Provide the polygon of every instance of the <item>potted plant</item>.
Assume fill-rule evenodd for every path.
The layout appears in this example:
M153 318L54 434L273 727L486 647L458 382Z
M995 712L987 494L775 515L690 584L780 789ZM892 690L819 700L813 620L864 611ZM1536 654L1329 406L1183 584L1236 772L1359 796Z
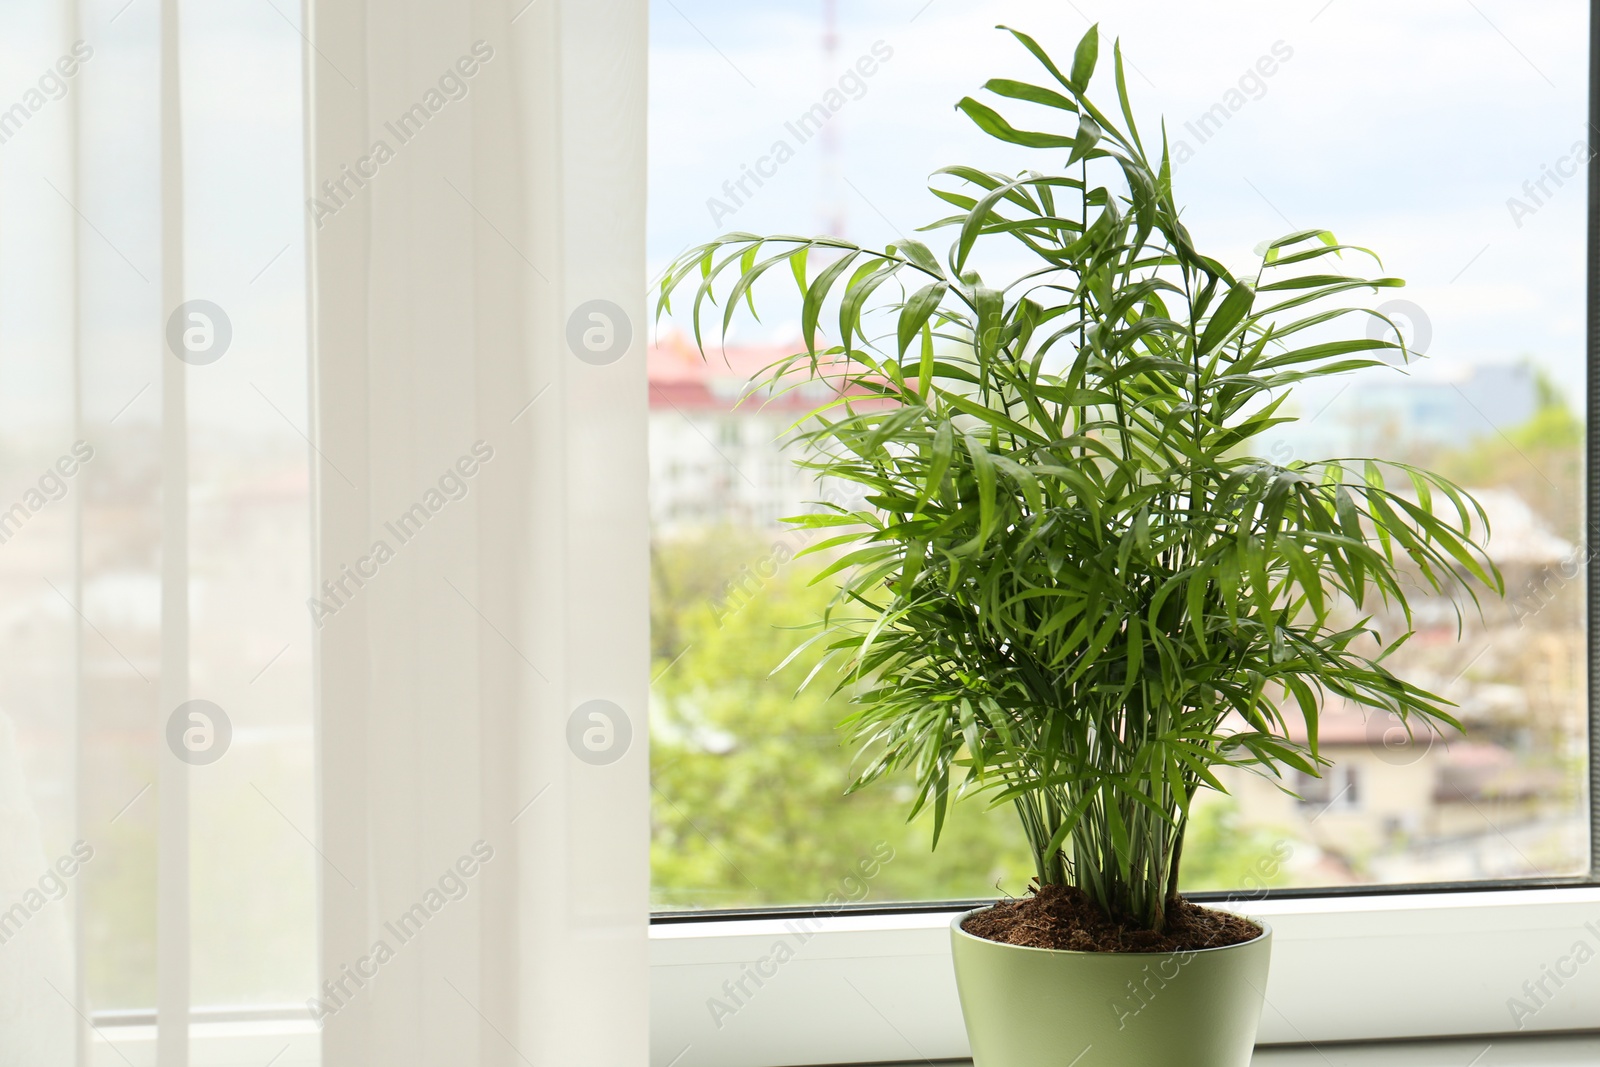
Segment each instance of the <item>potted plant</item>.
M827 381L827 400L795 429L811 471L856 485L865 502L788 520L832 533L807 550L829 552L840 592L814 638L858 706L846 723L866 762L854 788L897 771L915 780L915 814L931 808L935 844L952 798L979 794L1016 807L1037 869L1029 896L959 917L952 926L953 956L977 1067L1089 1063L1241 1067L1249 1062L1267 975L1271 933L1263 924L1189 904L1178 895L1185 829L1199 791L1223 789L1218 768L1319 773L1318 708L1329 695L1428 729L1457 726L1443 699L1392 674L1383 662L1410 635L1380 632L1359 610L1386 602L1409 621L1408 592L1420 588L1476 604L1473 582L1501 593L1501 576L1479 547L1487 524L1478 504L1446 479L1403 464L1363 460L1270 462L1251 454L1251 441L1287 421L1284 404L1297 384L1409 358L1403 339L1369 339L1367 295L1403 282L1344 273L1344 261L1377 257L1311 229L1262 244L1256 274L1238 275L1196 248L1178 210L1164 135L1153 160L1135 123L1115 48L1116 117L1089 97L1100 41L1091 28L1065 71L1027 34L1009 31L1042 65L1053 85L991 79L988 92L1043 109L1065 132L1024 130L971 97L956 106L997 140L1036 149L1059 169L1007 174L949 166L931 191L956 211L924 228L955 231L945 259L910 237L875 251L840 239L730 234L683 254L663 276L658 314L687 282L703 353L702 313L720 298L723 330L767 271L784 267L798 285L805 350L768 369L769 389ZM999 285L974 267L979 250L1003 241L1029 255L1030 269ZM818 342L825 307L838 316L830 344Z

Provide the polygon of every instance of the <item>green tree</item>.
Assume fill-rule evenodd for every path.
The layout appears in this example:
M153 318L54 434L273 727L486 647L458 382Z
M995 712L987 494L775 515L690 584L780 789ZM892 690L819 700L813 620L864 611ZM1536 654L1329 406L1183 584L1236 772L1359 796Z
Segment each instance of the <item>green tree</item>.
M848 699L815 687L797 692L811 665L799 659L773 674L834 594L830 583L810 584L817 567L791 560L792 536L766 542L753 533L727 530L655 546L655 681L651 717L652 770L654 782L652 866L656 906L702 908L818 903L828 900L940 900L1022 892L1033 869L1020 833L1006 811L979 814L950 829L936 854L926 818L907 823L898 793L909 794L911 785L846 796L854 773L837 724L849 713ZM746 576L776 571L757 585Z
M1582 531L1583 451L1586 434L1584 422L1570 408L1560 387L1542 370L1535 370L1539 403L1533 415L1518 425L1481 437L1469 447L1445 451L1431 460L1436 469L1453 480L1472 487L1506 486L1514 488L1555 533L1570 540L1579 540Z
M912 784L845 795L853 776L851 755L837 726L850 712L849 698L812 687L796 692L817 657L802 658L772 674L834 595L831 583L810 584L820 564L775 561L792 557L793 535L765 539L750 530L722 529L654 545L653 599L655 679L651 720L653 803L652 868L655 906L665 908L721 908L820 903L834 899L886 901L966 899L1022 894L1034 872L1025 841L1009 809L968 811L948 825L936 853L927 814L907 823L902 808ZM1231 797L1197 806L1189 837L1186 889L1251 889L1285 882L1283 834L1243 822ZM758 585L740 578L769 568L776 572Z

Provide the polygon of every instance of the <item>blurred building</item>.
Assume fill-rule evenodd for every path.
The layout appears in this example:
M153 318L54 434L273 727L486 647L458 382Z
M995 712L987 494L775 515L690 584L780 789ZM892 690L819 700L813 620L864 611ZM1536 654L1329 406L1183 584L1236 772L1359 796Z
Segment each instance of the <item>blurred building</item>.
M1462 447L1528 421L1540 408L1540 384L1537 369L1527 362L1471 364L1449 367L1426 364L1403 372L1379 367L1356 374L1347 388L1323 382L1323 392L1306 390L1298 399L1298 421L1273 429L1259 444L1263 456L1280 463L1337 456L1410 454L1418 450Z
M1402 439L1414 446L1461 447L1477 439L1521 424L1533 416L1540 406L1536 370L1527 363L1462 365L1449 375L1430 369L1428 374L1384 374L1353 386L1344 419L1351 428L1357 448L1362 450Z
M666 536L694 528L729 526L760 529L779 528L781 518L817 509L813 501L828 500L852 506L847 486L821 481L796 463L802 452L792 445L796 424L827 399L833 390L826 381L802 381L778 393L752 387L752 381L766 378L772 368L803 348L802 343L716 348L703 358L690 337L671 332L648 349L650 486L652 525Z
M1397 674L1448 699L1467 733L1410 733L1398 722L1330 697L1321 715L1320 751L1332 764L1320 778L1299 775L1285 782L1294 797L1265 777L1242 770L1223 774L1245 821L1295 843L1294 881L1315 884L1505 878L1565 871L1586 848L1581 804L1585 701L1581 549L1554 532L1515 484L1468 488L1488 516L1490 554L1506 578L1507 602L1485 594L1482 617L1429 590L1418 573L1407 577L1413 614L1409 622L1381 602L1365 606L1389 640L1412 629L1415 636L1385 664ZM802 347L799 343L721 348L702 358L691 338L669 333L649 349L651 509L656 532L666 537L708 527L775 528L782 517L815 510L817 499L844 501L842 494L797 465L796 425L831 394L828 384L809 381L777 395L750 387ZM1301 436L1292 443L1261 441L1261 453L1277 461L1357 454L1396 455L1398 448L1453 449L1526 422L1540 407L1540 384L1531 366L1506 364L1466 368L1456 377L1405 376L1389 371L1360 377L1335 402L1305 400ZM1292 733L1306 737L1291 704ZM1436 494L1434 508L1450 509Z
M1417 580L1411 594L1413 638L1385 664L1400 676L1447 699L1466 732L1435 730L1329 696L1319 716L1319 752L1330 764L1319 778L1293 773L1283 782L1298 798L1262 775L1233 771L1224 776L1250 822L1271 827L1311 849L1322 861L1316 876L1325 881L1408 882L1524 877L1562 867L1564 857L1582 854L1583 819L1571 800L1582 789L1583 633L1572 604L1581 597L1579 548L1552 533L1513 488L1468 489L1484 508L1491 530L1488 548L1512 591L1526 585L1541 590L1541 599L1506 605L1486 595L1481 621L1469 604L1460 617L1449 598L1428 594ZM1390 640L1406 631L1406 620L1388 605L1369 605L1374 625ZM1285 710L1291 736L1304 743L1307 729L1291 702Z

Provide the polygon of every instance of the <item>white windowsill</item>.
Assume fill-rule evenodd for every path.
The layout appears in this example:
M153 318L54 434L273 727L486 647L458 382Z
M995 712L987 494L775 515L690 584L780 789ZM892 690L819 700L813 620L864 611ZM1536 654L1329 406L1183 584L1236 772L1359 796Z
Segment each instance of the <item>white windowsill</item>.
M1570 1067L1600 1063L1600 959L1579 968L1517 1033L1506 1004L1524 983L1570 954L1577 940L1600 948L1600 888L1574 888L1258 901L1236 907L1274 925L1274 957L1261 1030L1257 1067ZM814 920L802 945L793 920L763 919L655 924L651 929L652 1067L783 1067L826 1064L964 1063L967 1050L949 957L949 913L856 914ZM309 1019L199 1022L193 1028L191 1067L273 1062L275 1067L311 1067L319 1062L319 1034ZM154 1026L117 1024L101 1020L92 1067L154 1067ZM707 1001L781 940L797 946L793 954L718 1028L707 1011ZM1387 1045L1351 1043L1398 1037L1425 1039ZM1440 1035L1485 1034L1468 1040Z
M1260 1049L1253 1058L1252 1067L1589 1067L1600 1062L1600 1035L1533 1038L1509 1038L1468 1041L1417 1042ZM935 1067L971 1067L971 1061L943 1061ZM924 1063L874 1065L878 1067L929 1067Z
M301 1021L285 1021L194 1023L190 1029L189 1067L235 1067L239 1065L272 1063L272 1067L321 1067L320 1033L310 1019ZM152 1025L99 1025L91 1045L90 1067L156 1067L156 1028Z
M1528 1019L1512 1019L1507 1000L1568 954L1579 939L1600 951L1600 888L1585 887L1253 901L1233 907L1273 924L1274 954L1260 1036L1262 1044L1283 1046L1505 1032L1551 1032L1600 1031L1600 960L1581 968ZM793 920L763 919L656 924L651 931L653 1064L663 1067L797 1067L801 1065L957 1061L968 1054L949 956L949 913L881 914L845 914L815 921L809 930L796 929ZM780 941L793 953L771 975L730 1013L713 1016L713 1002L755 962L774 955ZM1259 1062L1277 1065L1326 1064L1318 1054L1306 1062L1285 1049ZM1464 1067L1495 1038L1486 1038L1454 1067ZM1474 1067L1503 1067L1491 1052Z
M1470 1067L1575 1067L1600 1063L1600 1035L1585 1036L1490 1038L1475 1040L1262 1049L1254 1056L1253 1067Z
M1505 1067L1589 1067L1600 1062L1600 1036L1523 1037L1452 1041L1264 1048L1255 1055L1253 1067ZM240 1024L201 1024L191 1045L191 1067L218 1067L243 1063L272 1062L274 1067L304 1067L320 1063L317 1034L311 1025L280 1024L254 1028ZM115 1050L101 1040L95 1042L93 1067L143 1067L154 1062L154 1029L149 1027L111 1027L101 1033L115 1042ZM970 1061L940 1061L937 1067L970 1067ZM883 1067L928 1067L925 1062L878 1066Z

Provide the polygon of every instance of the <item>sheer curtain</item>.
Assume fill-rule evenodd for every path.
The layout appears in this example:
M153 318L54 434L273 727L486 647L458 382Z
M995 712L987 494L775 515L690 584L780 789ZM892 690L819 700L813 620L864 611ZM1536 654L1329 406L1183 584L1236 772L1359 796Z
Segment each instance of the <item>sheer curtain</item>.
M245 694L243 667L262 637L285 638L279 679L292 679L311 651L287 599L259 589L247 620L214 592L233 591L241 570L210 519L225 511L253 525L267 520L243 457L297 467L278 430L249 411L234 388L245 375L276 385L265 363L288 369L304 350L275 346L266 322L277 281L247 294L228 270L206 278L211 295L260 328L202 383L185 375L199 350L166 347L164 324L194 277L186 276L180 76L174 5L169 1L132 10L91 4L9 6L3 13L9 82L0 111L0 476L0 574L8 593L0 672L0 1061L17 1064L90 1062L106 1038L94 1018L163 1016L169 1027L161 1062L176 1063L197 972L216 996L237 977L209 969L216 956L191 951L191 879L213 885L207 900L237 913L229 928L240 943L256 940L247 912L263 897L211 882L221 869L265 879L269 849L250 854L239 831L254 826L236 788L253 779L270 787L296 742L277 733L309 717L309 701L269 684ZM199 750L165 745L167 723L188 700L192 683L257 735L235 747L226 771L190 781ZM279 925L293 945L292 900L311 890L310 867L291 863L280 871L285 892L256 915ZM219 820L189 821L191 786L216 801ZM295 982L292 964L266 969L251 996ZM189 642L193 619L234 634L227 645ZM208 409L190 409L190 385L216 402ZM307 544L303 519L280 543ZM190 447L204 442L206 456L191 463ZM196 212L216 216L218 201Z
M395 4L310 0L309 54L313 397L316 437L319 784L326 862L320 873L322 975L348 1003L325 1021L326 1063L643 1063L647 980L646 573L643 198L644 4L636 1ZM346 967L379 973L366 988L337 981Z
M25 104L21 114L0 114L0 480L0 577L7 605L0 642L0 1064L71 1063L78 1037L71 1007L82 1001L76 916L86 872L75 867L71 883L53 868L57 858L69 856L78 833L80 729L73 711L79 701L79 628L69 606L82 600L77 533L82 529L82 477L39 485L60 455L69 452L79 435L77 256L70 216L50 187L25 173L53 174L70 196L76 110L40 91L40 115ZM74 27L54 10L5 11L0 43L4 70L42 70L69 48Z
M644 4L631 2L403 4L76 0L0 10L0 191L0 732L0 1066L111 1063L644 1063L647 992L646 582L643 201Z

